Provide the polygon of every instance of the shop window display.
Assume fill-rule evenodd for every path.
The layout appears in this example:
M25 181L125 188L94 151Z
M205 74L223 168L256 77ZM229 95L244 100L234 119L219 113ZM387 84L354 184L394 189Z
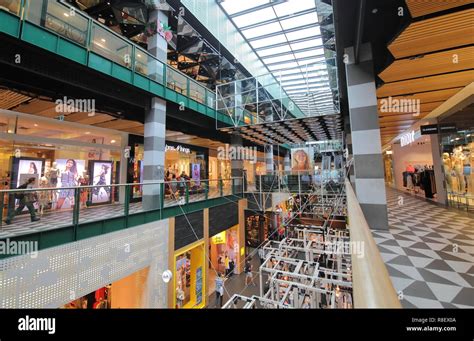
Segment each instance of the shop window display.
M185 305L190 302L191 274L191 252L186 252L176 258L176 308L181 308Z
M111 284L101 288L95 291L84 296L74 300L61 307L65 309L111 309Z

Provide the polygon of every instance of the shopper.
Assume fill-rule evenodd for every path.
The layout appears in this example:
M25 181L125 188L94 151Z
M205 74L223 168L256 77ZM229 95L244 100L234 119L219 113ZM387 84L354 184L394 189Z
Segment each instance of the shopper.
M245 284L249 286L249 282L255 286L257 285L254 282L252 272L252 265L249 260L246 260L245 267L244 266L245 278Z
M263 249L263 247L260 247L258 251L258 253L260 260L260 264L263 264L265 260L265 253Z
M33 204L37 201L35 192L27 192L25 193L22 192L15 194L15 198L19 200L19 207L15 210L11 210L8 215L6 221L5 219L6 224L11 224L12 219L17 215L20 214L25 207L26 206L31 216L31 220L32 222L41 220L36 215L35 209ZM21 185L16 189L27 189L31 184L35 182L36 178L31 176L23 185Z
M310 297L309 295L305 295L303 301L301 308L304 309L309 309L311 308Z
M216 291L215 289L216 297L216 308L218 307L222 307L222 303L224 291L223 289L224 285L224 279L223 279L221 274L217 274L219 275L216 278Z
M227 254L227 251L225 254L224 264L225 268L225 276L228 277L229 275L230 264L230 260Z

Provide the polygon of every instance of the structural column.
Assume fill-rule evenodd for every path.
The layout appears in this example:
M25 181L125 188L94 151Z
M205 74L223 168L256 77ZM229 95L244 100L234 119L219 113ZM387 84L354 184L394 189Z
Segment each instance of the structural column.
M265 145L264 148L265 152L265 156L266 172L269 173L273 173L274 169L274 162L273 145ZM273 121L273 114L270 113L265 116L265 122L269 122Z
M346 63L346 71L348 92L352 150L354 162L354 179L356 194L367 221L371 229L388 229L388 220L383 161L381 146L381 140L378 116L376 91L371 49L370 44L363 44L360 50L360 64L354 64L354 47L346 48L345 53L348 57L348 63Z
M284 162L284 171L286 172L290 172L291 170L291 164L290 155L290 151L288 151L285 153Z
M234 152L233 155L235 156L231 158L231 177L234 178L233 183L234 188L233 189L233 193L241 193L243 184L242 178L243 174L243 161L242 157L241 152L243 148L242 137L237 133L233 133L231 136L231 147Z
M442 159L440 148L439 136L435 134L430 135L430 141L432 150L432 154L434 174L435 179L436 191L436 198L437 202L442 204L447 205L448 203L447 193L444 179L445 179L444 169Z
M151 101L150 109L145 113L144 138L144 160L143 179L144 183L155 183L164 180L166 120L166 101L154 96ZM143 185L143 207L145 210L156 209L160 207L160 185ZM148 51L166 65L167 53L167 42L158 33L148 39ZM150 21L156 22L158 26L160 23L167 24L167 13L158 10L150 12ZM154 61L150 61L149 69L158 76L162 73L161 69L161 65Z

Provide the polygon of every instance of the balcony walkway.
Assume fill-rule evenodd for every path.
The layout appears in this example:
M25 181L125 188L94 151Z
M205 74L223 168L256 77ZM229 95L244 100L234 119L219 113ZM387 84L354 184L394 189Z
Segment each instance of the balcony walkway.
M387 187L388 212L390 228L389 232L374 231L373 234L390 275L393 284L401 299L402 306L406 308L474 308L474 219L463 212L450 208L446 208Z
M8 225L3 221L0 227L0 239L16 237L23 235L51 230L73 225L72 219L73 213L73 209L65 209L60 211L50 210L46 210L40 221L31 222L30 216L25 207L25 213L15 217L12 221L12 224ZM80 209L79 224L89 223L90 222L124 216L124 203L114 203L105 205L88 207ZM129 204L129 214L144 212L141 201ZM205 201L205 194L199 194L189 195L189 202ZM166 197L164 207L178 206L178 200L172 198ZM208 195L208 199L220 197L219 189L210 188ZM224 188L223 193L224 196L231 195L231 188ZM7 218L4 211L4 219Z

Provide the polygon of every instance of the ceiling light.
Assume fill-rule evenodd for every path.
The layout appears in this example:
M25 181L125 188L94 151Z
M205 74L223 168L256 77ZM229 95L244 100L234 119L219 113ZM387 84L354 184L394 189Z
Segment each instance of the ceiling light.
M35 122L34 127L38 127L38 123L37 125Z
M89 132L85 132L86 135L89 135L91 133Z
M64 16L69 17L69 14L68 13L64 13L63 12Z
M101 38L102 43L103 42L107 42L106 41L104 38Z
M114 143L116 143L116 140L111 140L112 145Z
M377 8L373 8L372 11L373 14L375 14L379 11L378 10Z

